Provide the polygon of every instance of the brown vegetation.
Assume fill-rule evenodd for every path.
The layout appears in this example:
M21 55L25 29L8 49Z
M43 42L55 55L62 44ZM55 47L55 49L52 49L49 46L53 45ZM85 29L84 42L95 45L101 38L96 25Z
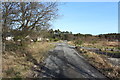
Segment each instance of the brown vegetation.
M54 47L55 46L46 42L43 43L39 42L35 42L37 43L33 43L29 44L25 49L24 47L19 50L13 51L4 51L2 58L3 56L3 79L4 77L7 78L11 78L20 77L24 78L29 77L34 77L34 74L32 68L35 64L34 60L35 61L38 63L42 62L48 54L47 53L48 51Z
M85 53L81 54L88 60L88 62L98 69L98 70L108 77L111 78L120 78L120 67L119 66L115 66L110 63L107 58L108 57L104 55L96 54L96 53L84 50L82 50L80 51Z

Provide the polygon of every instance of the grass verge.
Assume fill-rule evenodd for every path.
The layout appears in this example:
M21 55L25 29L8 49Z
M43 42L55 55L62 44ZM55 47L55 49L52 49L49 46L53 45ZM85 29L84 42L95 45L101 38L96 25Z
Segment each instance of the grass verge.
M34 77L34 73L33 72L32 67L35 66L35 62L33 61L36 61L38 63L42 62L48 55L47 53L50 49L54 48L55 45L51 44L47 42L34 42L36 43L31 43L26 45L25 47L21 46L16 46L19 47L20 47L18 51L18 49L10 51L4 51L2 56L3 62L3 70L2 68L3 72L3 78L19 78ZM13 48L12 44L11 47L12 48Z

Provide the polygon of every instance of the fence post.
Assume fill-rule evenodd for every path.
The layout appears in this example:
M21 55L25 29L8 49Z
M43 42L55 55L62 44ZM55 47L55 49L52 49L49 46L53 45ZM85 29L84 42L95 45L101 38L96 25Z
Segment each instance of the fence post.
M2 79L2 2L0 0L0 79Z

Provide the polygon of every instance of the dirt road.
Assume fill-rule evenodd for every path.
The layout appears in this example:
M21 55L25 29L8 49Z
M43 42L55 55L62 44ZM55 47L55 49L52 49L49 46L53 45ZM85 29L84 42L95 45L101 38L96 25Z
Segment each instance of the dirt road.
M88 63L88 62L84 60L84 58L75 51L74 47L70 46L65 43L57 43L57 44L56 48L48 53L51 55L44 61L45 65L42 69L46 72L42 75L45 77L49 77L47 76L51 77L64 78L102 78L100 79L106 78L106 77L93 67L89 64Z

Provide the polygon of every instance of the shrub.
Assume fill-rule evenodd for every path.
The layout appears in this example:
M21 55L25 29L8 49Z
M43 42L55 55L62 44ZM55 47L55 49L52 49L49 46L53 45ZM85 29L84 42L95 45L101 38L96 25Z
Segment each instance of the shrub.
M60 39L56 38L55 37L54 41L58 41Z
M93 45L98 42L95 41L92 41L91 42Z
M76 45L82 45L83 43L83 41L81 40L77 40L73 43Z
M120 47L117 48L120 50Z

